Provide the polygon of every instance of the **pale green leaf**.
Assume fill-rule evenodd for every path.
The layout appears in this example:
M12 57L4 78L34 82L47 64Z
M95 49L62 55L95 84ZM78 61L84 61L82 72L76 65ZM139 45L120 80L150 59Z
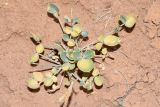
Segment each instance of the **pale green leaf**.
M72 19L72 23L74 24L79 23L79 19L80 18L76 17Z
M65 16L64 19L65 23L71 23L72 20L67 16Z
M69 35L65 34L63 34L63 39L66 43L70 38Z
M124 25L126 22L126 18L124 16L120 16L120 19L119 19Z
M77 61L81 59L82 58L81 53L82 52L78 49L76 49L76 50L68 52L67 51L67 56L70 60Z
M59 9L58 8L55 4L52 3L48 5L48 10L47 8L48 13L53 14L54 15L59 13Z
M60 55L61 60L66 63L68 63L70 61L66 55L66 52L61 52Z
M81 34L83 37L88 37L88 34L90 34L86 31L82 31Z
M86 50L83 54L83 58L88 59L93 58L95 54L96 53L92 50Z
M60 52L64 51L64 49L61 45L61 44L57 42L57 44L56 42L54 47L57 51L58 49L58 52Z

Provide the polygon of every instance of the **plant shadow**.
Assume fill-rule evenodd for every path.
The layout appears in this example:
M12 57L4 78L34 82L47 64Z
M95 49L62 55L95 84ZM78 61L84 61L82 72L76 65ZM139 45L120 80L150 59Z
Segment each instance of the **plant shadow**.
M124 28L127 33L131 33L135 27L136 25L136 24L131 28L124 27Z
M27 88L28 90L33 93L36 93L40 91L40 88L36 89L30 89L28 86Z
M49 13L46 14L51 18L53 18L56 23L59 23L59 20L51 14Z

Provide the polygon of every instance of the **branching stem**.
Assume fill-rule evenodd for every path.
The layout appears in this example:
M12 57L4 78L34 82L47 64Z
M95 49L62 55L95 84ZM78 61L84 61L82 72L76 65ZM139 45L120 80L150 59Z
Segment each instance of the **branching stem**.
M97 40L94 40L94 41L81 48L83 50L88 47L97 43ZM106 36L110 34L114 34L115 33L115 29L111 31L112 32L106 33L105 32ZM119 25L121 31L123 25L125 24L121 24L122 25Z
M40 54L38 54L42 57L41 58L49 61L58 65L60 65L60 63L58 63L58 62L51 59L44 55Z

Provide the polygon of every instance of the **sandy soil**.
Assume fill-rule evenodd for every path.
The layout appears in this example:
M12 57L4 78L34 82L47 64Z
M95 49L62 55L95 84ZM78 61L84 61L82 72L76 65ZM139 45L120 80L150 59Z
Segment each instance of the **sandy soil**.
M38 92L34 93L29 91L26 87L26 81L28 77L28 72L33 69L29 64L28 61L34 50L34 45L30 40L30 32L34 32L43 35L44 44L53 44L56 40L60 39L61 32L58 24L54 22L52 18L48 17L46 10L47 4L51 2L56 2L61 10L61 16L66 15L70 15L71 7L73 10L73 16L78 16L81 20L82 25L90 32L90 38L88 42L94 39L99 35L109 31L114 28L114 27L117 22L119 15L124 15L128 13L134 13L139 16L137 24L132 32L123 31L119 34L122 40L121 46L118 50L111 53L115 58L115 60L107 59L106 62L106 70L102 72L104 75L105 83L102 89L96 90L90 95L88 95L82 91L77 87L78 94L74 95L70 104L70 107L136 107L160 107L160 0L1 0L0 3L0 107L58 107L58 103L57 100L62 93L62 90L54 94L48 94L43 88ZM98 16L104 15L105 13L106 19L105 18L100 21L96 21Z

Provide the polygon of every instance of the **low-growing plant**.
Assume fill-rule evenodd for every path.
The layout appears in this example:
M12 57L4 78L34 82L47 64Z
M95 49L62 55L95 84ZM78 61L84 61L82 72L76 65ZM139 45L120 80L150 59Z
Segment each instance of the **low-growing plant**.
M31 65L38 65L40 59L42 59L52 64L49 68L44 69L40 70L36 70L31 72L31 76L27 82L27 85L29 89L34 90L39 89L43 84L49 93L53 93L60 89L63 84L66 88L68 88L66 92L59 98L59 103L60 101L62 105L66 106L68 103L68 101L71 96L73 92L73 87L75 82L78 81L78 82L80 86L85 92L88 92L93 91L94 84L96 87L102 87L103 85L103 76L100 72L106 68L103 65L104 58L111 57L111 56L108 51L108 49L115 47L116 47L120 44L120 40L119 36L115 35L119 32L124 28L133 28L136 22L136 18L134 15L120 16L120 17L118 25L115 29L108 34L103 34L99 36L96 40L91 43L84 46L82 46L82 42L86 40L89 36L89 33L85 30L87 29L83 29L81 25L78 17L71 18L67 16L64 17L64 23L60 20L59 9L56 5L52 3L48 5L48 13L58 20L59 23L62 30L62 41L60 42L56 42L53 47L48 47L43 44L40 36L32 33L32 39L36 45L35 52L32 56L30 61ZM46 54L45 50L46 50L50 51ZM96 59L101 58L100 61ZM60 81L59 77L61 77Z

